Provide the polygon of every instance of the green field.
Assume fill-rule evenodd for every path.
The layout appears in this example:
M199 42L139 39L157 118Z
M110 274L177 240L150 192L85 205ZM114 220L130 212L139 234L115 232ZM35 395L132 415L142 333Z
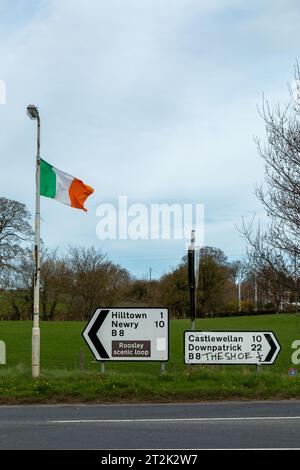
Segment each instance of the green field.
M186 320L174 320L170 322L170 359L166 366L166 372L161 375L159 363L106 363L105 375L100 373L100 364L95 362L81 335L85 325L80 322L46 322L41 324L41 377L33 381L30 374L31 322L0 322L0 339L6 342L7 352L7 364L0 366L0 403L17 402L30 402L145 401L208 400L242 398L300 398L300 374L294 377L288 376L288 368L292 366L291 357L294 350L290 347L293 341L300 338L300 314L283 314L277 315L221 318L197 320L195 328L203 330L269 330L274 331L281 345L282 349L274 365L261 367L258 374L255 366L186 366L183 362L183 331L190 328L190 322ZM80 348L84 350L85 362L83 371L79 369Z

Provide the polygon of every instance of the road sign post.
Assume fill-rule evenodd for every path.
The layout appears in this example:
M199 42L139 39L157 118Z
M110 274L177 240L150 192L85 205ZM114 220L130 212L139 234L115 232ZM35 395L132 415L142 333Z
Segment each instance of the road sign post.
M184 352L185 364L252 364L256 365L269 364L273 364L280 351L280 345L274 333L269 331L234 331L230 332L224 331L192 331L184 331Z
M169 318L168 309L164 308L98 308L93 315L83 332L83 336L93 354L97 361L133 361L157 361L161 362L168 361L169 357Z
M195 251L195 230L192 230L191 235L191 244L188 250L188 278L190 297L190 307L191 329L193 330L195 329L196 307L196 294L198 281L199 269L199 248Z

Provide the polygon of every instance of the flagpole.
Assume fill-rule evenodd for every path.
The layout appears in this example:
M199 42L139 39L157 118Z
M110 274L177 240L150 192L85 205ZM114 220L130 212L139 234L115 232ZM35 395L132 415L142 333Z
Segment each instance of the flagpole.
M39 377L40 373L40 340L39 313L40 281L40 126L40 118L38 108L30 104L27 109L27 113L31 119L37 120L37 144L36 167L36 189L35 212L35 239L34 256L35 262L34 285L33 318L32 339L32 377Z

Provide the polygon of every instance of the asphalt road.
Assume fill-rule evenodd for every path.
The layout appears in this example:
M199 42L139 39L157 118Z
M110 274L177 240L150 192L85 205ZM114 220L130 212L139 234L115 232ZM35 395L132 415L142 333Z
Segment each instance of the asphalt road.
M300 448L300 401L285 401L283 402L233 402L190 404L94 405L60 406L0 406L0 449L199 449Z

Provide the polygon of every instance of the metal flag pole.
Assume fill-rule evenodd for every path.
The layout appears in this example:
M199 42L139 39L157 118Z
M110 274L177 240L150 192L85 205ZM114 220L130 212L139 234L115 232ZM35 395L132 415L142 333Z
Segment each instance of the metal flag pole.
M196 305L196 291L195 268L195 230L192 230L191 235L191 244L188 251L188 277L190 293L190 308L191 326L191 330L195 330Z
M35 262L34 285L33 319L32 338L32 377L39 377L40 373L40 338L39 315L40 278L40 118L38 108L32 104L27 107L27 113L30 118L37 121L37 144L36 167L36 190L35 213L35 239L34 256Z

